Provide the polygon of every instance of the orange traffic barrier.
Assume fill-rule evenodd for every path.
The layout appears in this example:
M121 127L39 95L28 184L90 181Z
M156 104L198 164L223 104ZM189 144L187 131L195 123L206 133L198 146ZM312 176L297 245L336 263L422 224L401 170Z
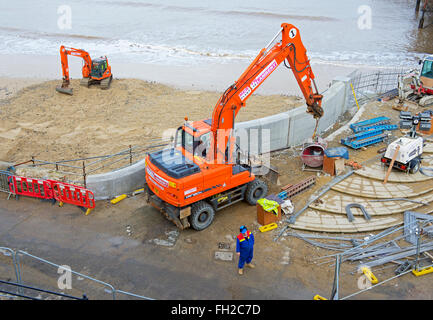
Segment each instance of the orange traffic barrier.
M22 177L20 176L9 176L9 182L10 180L9 187L11 192L17 195L21 195L39 198L44 199L49 199L53 198L53 194L51 185L48 181L40 179Z
M52 180L48 180L51 184L54 196L56 200L63 203L67 203L91 209L95 208L95 202L93 193L89 190L83 187L78 186L56 181Z

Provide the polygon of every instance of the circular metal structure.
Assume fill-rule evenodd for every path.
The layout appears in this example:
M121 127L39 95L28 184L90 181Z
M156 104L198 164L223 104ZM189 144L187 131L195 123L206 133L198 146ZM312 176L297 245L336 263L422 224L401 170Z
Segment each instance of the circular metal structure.
M304 164L310 167L315 168L322 166L323 162L324 155L324 151L326 147L323 144L316 142L312 143L308 143L304 144L302 153L301 154L301 159Z

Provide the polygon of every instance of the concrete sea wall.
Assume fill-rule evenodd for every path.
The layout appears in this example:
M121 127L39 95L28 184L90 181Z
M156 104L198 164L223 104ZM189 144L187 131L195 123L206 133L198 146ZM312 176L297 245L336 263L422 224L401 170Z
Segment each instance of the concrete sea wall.
M311 114L306 113L306 106L302 106L285 112L254 120L236 123L235 128L235 134L241 137L247 133L248 137L255 136L254 143L250 142L248 145L248 150L243 149L243 151L250 151L251 154L273 151L301 144L313 134L315 122ZM87 176L87 186L94 194L96 200L104 200L113 198L121 194L128 193L143 187L144 183L145 171L144 159L128 167L107 173ZM324 110L324 114L319 123L318 129L318 133L324 132L332 126L351 106L348 102L351 93L350 82L350 78L344 77L334 79L331 85L323 94L322 106ZM269 134L261 134L264 130L268 130Z

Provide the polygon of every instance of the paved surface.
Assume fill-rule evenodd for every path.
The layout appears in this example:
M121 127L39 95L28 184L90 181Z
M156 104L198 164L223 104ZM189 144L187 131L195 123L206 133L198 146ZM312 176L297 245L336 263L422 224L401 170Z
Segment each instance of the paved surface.
M402 214L390 215L382 217L375 217L370 220L367 220L362 217L355 216L353 221L349 223L347 216L327 213L309 209L297 219L295 224L291 225L292 228L301 230L325 232L351 233L364 232L368 232L385 229L402 223L403 216Z
M392 183L396 182L399 183L407 183L416 182L427 181L433 178L418 172L414 174L407 173L403 173L396 170L392 170L387 181ZM375 180L384 181L388 167L382 165L378 163L369 166L355 171L355 174ZM432 159L426 159L423 163L423 167L432 167L433 163Z
M394 198L407 198L428 203L433 201L433 179L419 173L411 175L396 171L391 172L389 182L383 184L386 170L376 163L372 163L334 186L316 202L312 203L304 213L296 219L296 223L291 226L295 229L311 231L348 233L377 231L403 223L402 213L407 210L416 210L421 213L430 213L432 210L431 206L405 201L385 201L375 202L371 200L382 200ZM354 216L354 221L349 221L345 210L346 206L353 203L362 204L373 219L366 221L361 210L355 208L351 210ZM430 164L431 158L424 164Z
M21 249L60 265L67 264L74 270L111 284L119 289L158 299L311 299L316 292L308 289L296 276L287 260L287 250L280 244L274 244L273 255L267 254L271 247L263 246L264 236L256 232L256 269L248 269L243 277L237 275L237 261L223 261L214 259L220 241L230 244L230 251L234 253L237 222L230 231L225 226L230 225L230 211L226 210L205 232L197 232L189 230L179 233L175 227L154 209L144 204L143 198L138 197L125 200L115 206L105 203L98 203L99 207L87 217L76 207L67 205L60 207L28 198L7 201L5 194L0 194L0 246ZM58 276L55 269L35 263L23 256L24 282L55 290ZM81 288L92 298L110 299L111 295L79 278L73 280L74 289ZM6 269L5 261L6 257L0 254L0 273Z
M349 195L331 190L320 198L321 201L313 203L310 208L327 212L346 215L345 207L352 203L357 203L363 205L364 207L371 216L380 215L387 215L397 213L401 213L407 210L414 210L423 206L423 204L406 201L373 201L377 199L366 198ZM416 197L416 201L420 201L425 203L433 201L433 192L431 192L426 194ZM364 214L359 210L355 208L352 211L355 216L359 215L361 216Z
M433 191L433 183L418 182L416 183L389 183L384 184L380 181L354 175L352 175L336 185L331 189L344 193L358 196L381 199L400 197L414 197Z

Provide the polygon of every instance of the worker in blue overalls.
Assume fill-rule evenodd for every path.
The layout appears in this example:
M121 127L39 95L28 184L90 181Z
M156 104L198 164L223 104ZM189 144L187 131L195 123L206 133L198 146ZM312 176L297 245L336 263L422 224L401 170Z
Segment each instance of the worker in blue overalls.
M256 268L251 262L253 257L254 241L254 235L244 226L240 226L240 233L237 237L236 248L237 255L239 256L238 269L239 274L242 275L243 271L244 264L251 268Z

